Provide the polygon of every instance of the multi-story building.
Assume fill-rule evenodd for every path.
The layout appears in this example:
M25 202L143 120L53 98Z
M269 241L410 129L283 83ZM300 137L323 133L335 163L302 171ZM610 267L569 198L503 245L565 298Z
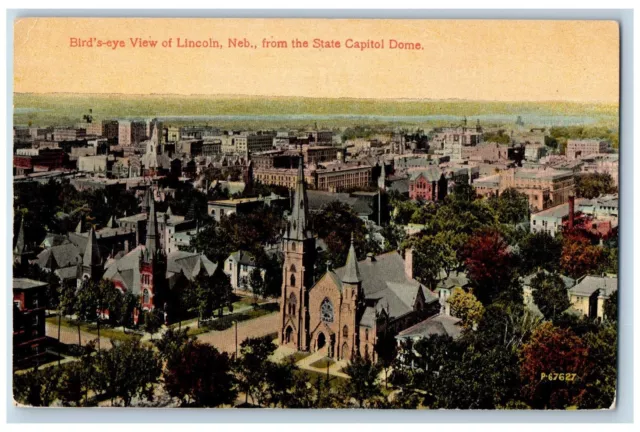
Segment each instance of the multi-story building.
M119 138L119 124L117 120L102 120L102 131L101 135L109 140L114 140Z
M409 171L409 195L412 200L416 200L420 199L430 201L439 201L444 199L447 195L448 183L443 172L437 167L430 167L424 170L418 169Z
M229 276L232 288L235 291L239 290L244 291L253 292L251 285L251 273L257 268L260 272L261 276L264 281L266 270L259 267L254 256L246 251L238 250L230 255L224 263L224 273Z
M461 148L462 159L466 159L484 162L491 162L508 161L508 150L509 146L505 144L501 144L493 142L486 142L473 146L465 146Z
M147 135L147 125L145 121L128 121L124 120L118 122L118 144L121 146L130 146L138 144L146 139Z
M14 157L14 167L15 175L20 175L29 174L35 171L49 171L63 168L65 159L65 154L63 149L51 148L41 148L37 149L23 149L32 151L28 153L20 154L19 153L24 151L19 149Z
M434 133L430 141L430 145L436 155L446 155L450 156L452 160L459 160L463 158L462 149L469 146L475 146L483 142L483 130L479 124L475 127L467 127L466 118L463 125L457 126L438 128L434 129Z
M337 159L338 148L330 146L319 146L303 145L302 148L302 152L304 159L304 163L307 165L316 164L333 161Z
M571 202L571 196L569 202L553 207L534 213L530 214L530 229L532 233L545 232L551 236L554 237L561 232L566 222L568 222L574 214L576 204L579 208L587 200L581 199L575 200L573 205Z
M527 195L529 199L530 208L535 212L567 203L570 195L574 194L574 172L543 168L539 169L509 168L495 175L481 178L472 183L477 193L483 196L500 193L509 188L513 188Z
M218 222L220 221L223 216L229 216L233 214L244 214L249 213L258 208L265 206L280 206L284 208L288 206L289 202L288 198L278 196L274 194L266 197L257 197L233 199L210 201L208 204L208 214Z
M180 140L180 128L175 126L169 126L165 128L164 129L164 134L165 142L176 142Z
M572 308L577 310L586 316L593 319L597 318L601 319L605 318L604 309L604 303L606 299L618 289L618 281L617 276L599 276L587 275L578 279L575 286L569 290L569 296Z
M372 166L367 164L335 162L331 164L327 164L322 168L316 169L316 189L321 190L326 190L332 192L337 192L342 190L366 187L372 185Z
M581 157L582 164L580 168L581 172L586 173L592 173L609 174L613 181L613 185L618 186L619 182L619 154L600 154L596 155L589 155Z
M84 139L87 134L87 130L83 128L55 128L54 129L51 135L51 140L56 141L74 141Z
M606 152L610 144L606 141L594 139L576 140L571 140L567 140L566 155L568 159L575 159L589 155L606 153Z
M34 358L45 353L46 344L45 319L46 300L45 291L48 285L44 282L22 278L13 278L13 353L14 363Z
M216 155L221 153L222 149L222 141L219 139L213 139L209 138L204 140L202 144L202 156L211 156Z

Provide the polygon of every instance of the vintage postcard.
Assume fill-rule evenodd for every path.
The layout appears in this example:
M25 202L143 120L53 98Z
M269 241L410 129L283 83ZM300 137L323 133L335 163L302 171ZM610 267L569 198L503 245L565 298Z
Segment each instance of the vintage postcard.
M619 25L611 21L304 19L21 18L14 21L13 204L13 398L17 406L62 407L195 407L582 410L615 408L617 376L619 161L619 140Z

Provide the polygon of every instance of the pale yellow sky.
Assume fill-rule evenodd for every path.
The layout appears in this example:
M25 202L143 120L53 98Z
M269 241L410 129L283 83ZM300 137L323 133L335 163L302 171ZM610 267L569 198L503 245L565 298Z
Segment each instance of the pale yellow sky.
M411 98L519 101L561 100L617 103L619 99L619 31L617 23L610 21L502 21L468 20L207 19L93 18L27 18L15 22L14 92L53 92L146 94L153 93L378 98ZM71 48L70 38L92 38L103 40L125 40L125 48ZM290 48L292 38L312 41L316 38L341 41L342 48ZM176 38L219 40L223 48L176 48ZM343 48L348 38L355 40L385 40L385 50L363 50ZM390 39L422 44L419 50L388 49ZM133 48L129 38L158 39L157 48ZM288 41L289 48L262 49L263 38ZM257 48L227 48L229 38L246 39ZM162 48L161 41L172 38L172 48Z

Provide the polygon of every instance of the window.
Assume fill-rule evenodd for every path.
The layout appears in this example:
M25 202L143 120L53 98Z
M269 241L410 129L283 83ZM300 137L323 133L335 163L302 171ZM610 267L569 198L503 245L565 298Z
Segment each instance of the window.
M150 299L150 294L148 289L145 289L143 292L143 302L144 304L148 304Z
M365 329L365 340L368 341L369 337L369 333L368 329Z
M288 311L289 315L291 315L295 316L296 314L297 299L295 295L296 294L291 293L289 297L288 304Z
M291 244L291 249L292 251L296 251L296 244L297 243L293 242ZM294 230L295 228L295 221L294 223Z
M334 318L334 313L333 306L329 299L327 298L326 298L322 301L320 309L321 320L325 322L329 323L333 322Z
M295 275L292 274L290 277L290 286L295 287L296 285L296 280Z
M343 338L347 338L348 336L348 327L345 325L343 328Z
M295 265L292 264L290 268L290 272L295 273L297 271Z

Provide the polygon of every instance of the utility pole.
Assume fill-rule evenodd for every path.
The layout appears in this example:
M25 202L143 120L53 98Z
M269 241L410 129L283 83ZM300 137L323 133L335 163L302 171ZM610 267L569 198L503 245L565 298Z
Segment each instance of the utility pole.
M235 327L235 358L237 361L238 355L238 320L234 321Z

